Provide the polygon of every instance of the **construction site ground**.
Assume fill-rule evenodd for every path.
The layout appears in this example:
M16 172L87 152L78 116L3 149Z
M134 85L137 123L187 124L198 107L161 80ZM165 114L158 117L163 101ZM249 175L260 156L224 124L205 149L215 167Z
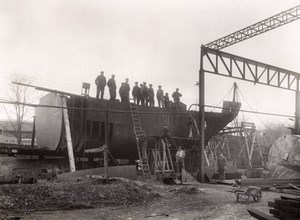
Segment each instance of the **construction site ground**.
M0 186L0 207L1 219L31 219L48 220L69 219L73 220L82 219L147 219L151 220L160 219L238 219L254 219L247 213L247 208L251 207L268 213L269 208L267 203L283 195L275 192L263 191L263 196L260 201L254 202L252 198L248 201L237 202L235 194L227 191L233 188L232 186L211 184L201 184L195 181L189 184L179 185L166 185L160 182L151 180L147 181L133 181L125 179L120 179L104 184L101 180L85 178L78 178L73 180L63 181L46 182L33 184L6 184Z

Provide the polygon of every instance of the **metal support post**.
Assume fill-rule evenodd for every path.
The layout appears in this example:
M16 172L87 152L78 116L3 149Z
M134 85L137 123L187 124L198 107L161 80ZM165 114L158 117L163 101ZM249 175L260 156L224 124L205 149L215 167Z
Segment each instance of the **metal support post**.
M297 88L295 96L296 96L295 101L295 129L294 134L296 135L300 135L300 100L299 83L299 79L297 79Z
M108 179L108 157L107 153L108 149L109 137L108 132L109 134L109 123L108 116L109 118L108 109L106 109L105 114L105 149L103 153L104 155L104 161L105 177L107 181Z
M205 80L203 66L204 49L202 45L201 48L199 77L199 111L199 121L200 128L199 143L199 153L198 151L199 159L199 172L200 182L204 184L204 157L205 137L205 111L204 107L205 99L205 93L204 95L205 89Z
M32 135L31 144L31 148L34 148L35 138L35 122L36 116L33 116L33 124Z
M66 134L66 138L68 154L70 170L70 172L72 172L76 171L75 164L73 149L72 142L70 127L69 121L68 110L67 111L66 97L62 96L63 113L65 129Z

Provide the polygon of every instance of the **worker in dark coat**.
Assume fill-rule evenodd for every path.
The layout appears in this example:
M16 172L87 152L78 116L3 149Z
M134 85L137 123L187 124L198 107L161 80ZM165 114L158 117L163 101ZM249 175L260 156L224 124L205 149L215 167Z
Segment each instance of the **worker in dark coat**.
M219 180L222 181L226 180L225 179L226 167L226 161L227 163L225 156L221 153L220 152L218 158L217 163L219 176Z
M144 81L143 86L144 90L142 94L142 95L144 99L145 105L148 106L149 102L148 89L146 81L145 83Z
M144 96L145 90L144 84L140 84L140 93L139 91L140 101L141 105L144 106L145 104L145 100Z
M108 80L107 85L109 89L110 96L110 100L115 100L116 98L116 88L117 90L115 79L115 75L113 74L111 78Z
M132 90L132 94L134 101L135 104L139 105L140 101L140 87L138 86L138 82L135 82L135 85Z
M164 92L161 88L161 85L157 86L160 88L157 90L156 96L158 103L159 108L163 108L164 106L163 98L164 96Z
M166 143L167 143L167 139L171 137L171 133L170 133L169 129L166 124L164 124L162 134L162 140Z
M125 102L128 102L129 104L129 98L130 86L128 82L129 82L129 79L127 78L126 77L124 85L125 95Z
M106 77L104 75L104 71L102 71L101 70L100 75L98 75L95 81L95 83L97 87L97 89L96 98L99 99L99 93L101 93L101 99L103 99L105 86L106 86Z
M119 94L121 99L121 102L126 102L126 89L124 84L126 83L121 83L121 86L119 90Z
M187 133L187 137L189 138L193 138L193 131L192 133L193 124L194 120L193 122L193 116L191 115L189 115L187 123L188 132Z
M147 91L149 99L149 105L153 107L154 107L155 103L154 102L154 91L152 87L152 84L149 84L149 87Z
M174 106L177 110L178 109L180 108L179 101L180 103L180 98L182 95L183 94L179 93L179 89L177 88L176 90L172 95L174 102Z
M165 108L169 108L169 104L170 102L169 98L168 93L165 93L165 96L163 97L164 105Z

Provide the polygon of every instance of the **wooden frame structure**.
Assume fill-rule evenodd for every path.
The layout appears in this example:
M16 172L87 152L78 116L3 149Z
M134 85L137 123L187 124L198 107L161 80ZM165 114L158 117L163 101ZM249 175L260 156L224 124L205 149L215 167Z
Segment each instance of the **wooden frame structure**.
M152 173L156 174L157 173L162 173L162 174L174 172L174 168L172 159L170 151L168 141L166 144L162 138L157 138L156 140L155 147L151 149L150 148L151 152L149 155L151 155L149 159L150 159L151 163L150 168L151 166Z

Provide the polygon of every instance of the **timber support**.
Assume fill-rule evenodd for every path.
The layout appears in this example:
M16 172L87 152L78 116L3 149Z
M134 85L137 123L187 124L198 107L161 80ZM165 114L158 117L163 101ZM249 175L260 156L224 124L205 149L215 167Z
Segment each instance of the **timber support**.
M75 164L73 149L71 134L70 126L69 121L68 111L67 108L66 97L64 96L62 96L62 104L64 108L63 111L64 127L65 125L66 138L68 154L69 164L70 168L70 172L72 172L76 171Z

